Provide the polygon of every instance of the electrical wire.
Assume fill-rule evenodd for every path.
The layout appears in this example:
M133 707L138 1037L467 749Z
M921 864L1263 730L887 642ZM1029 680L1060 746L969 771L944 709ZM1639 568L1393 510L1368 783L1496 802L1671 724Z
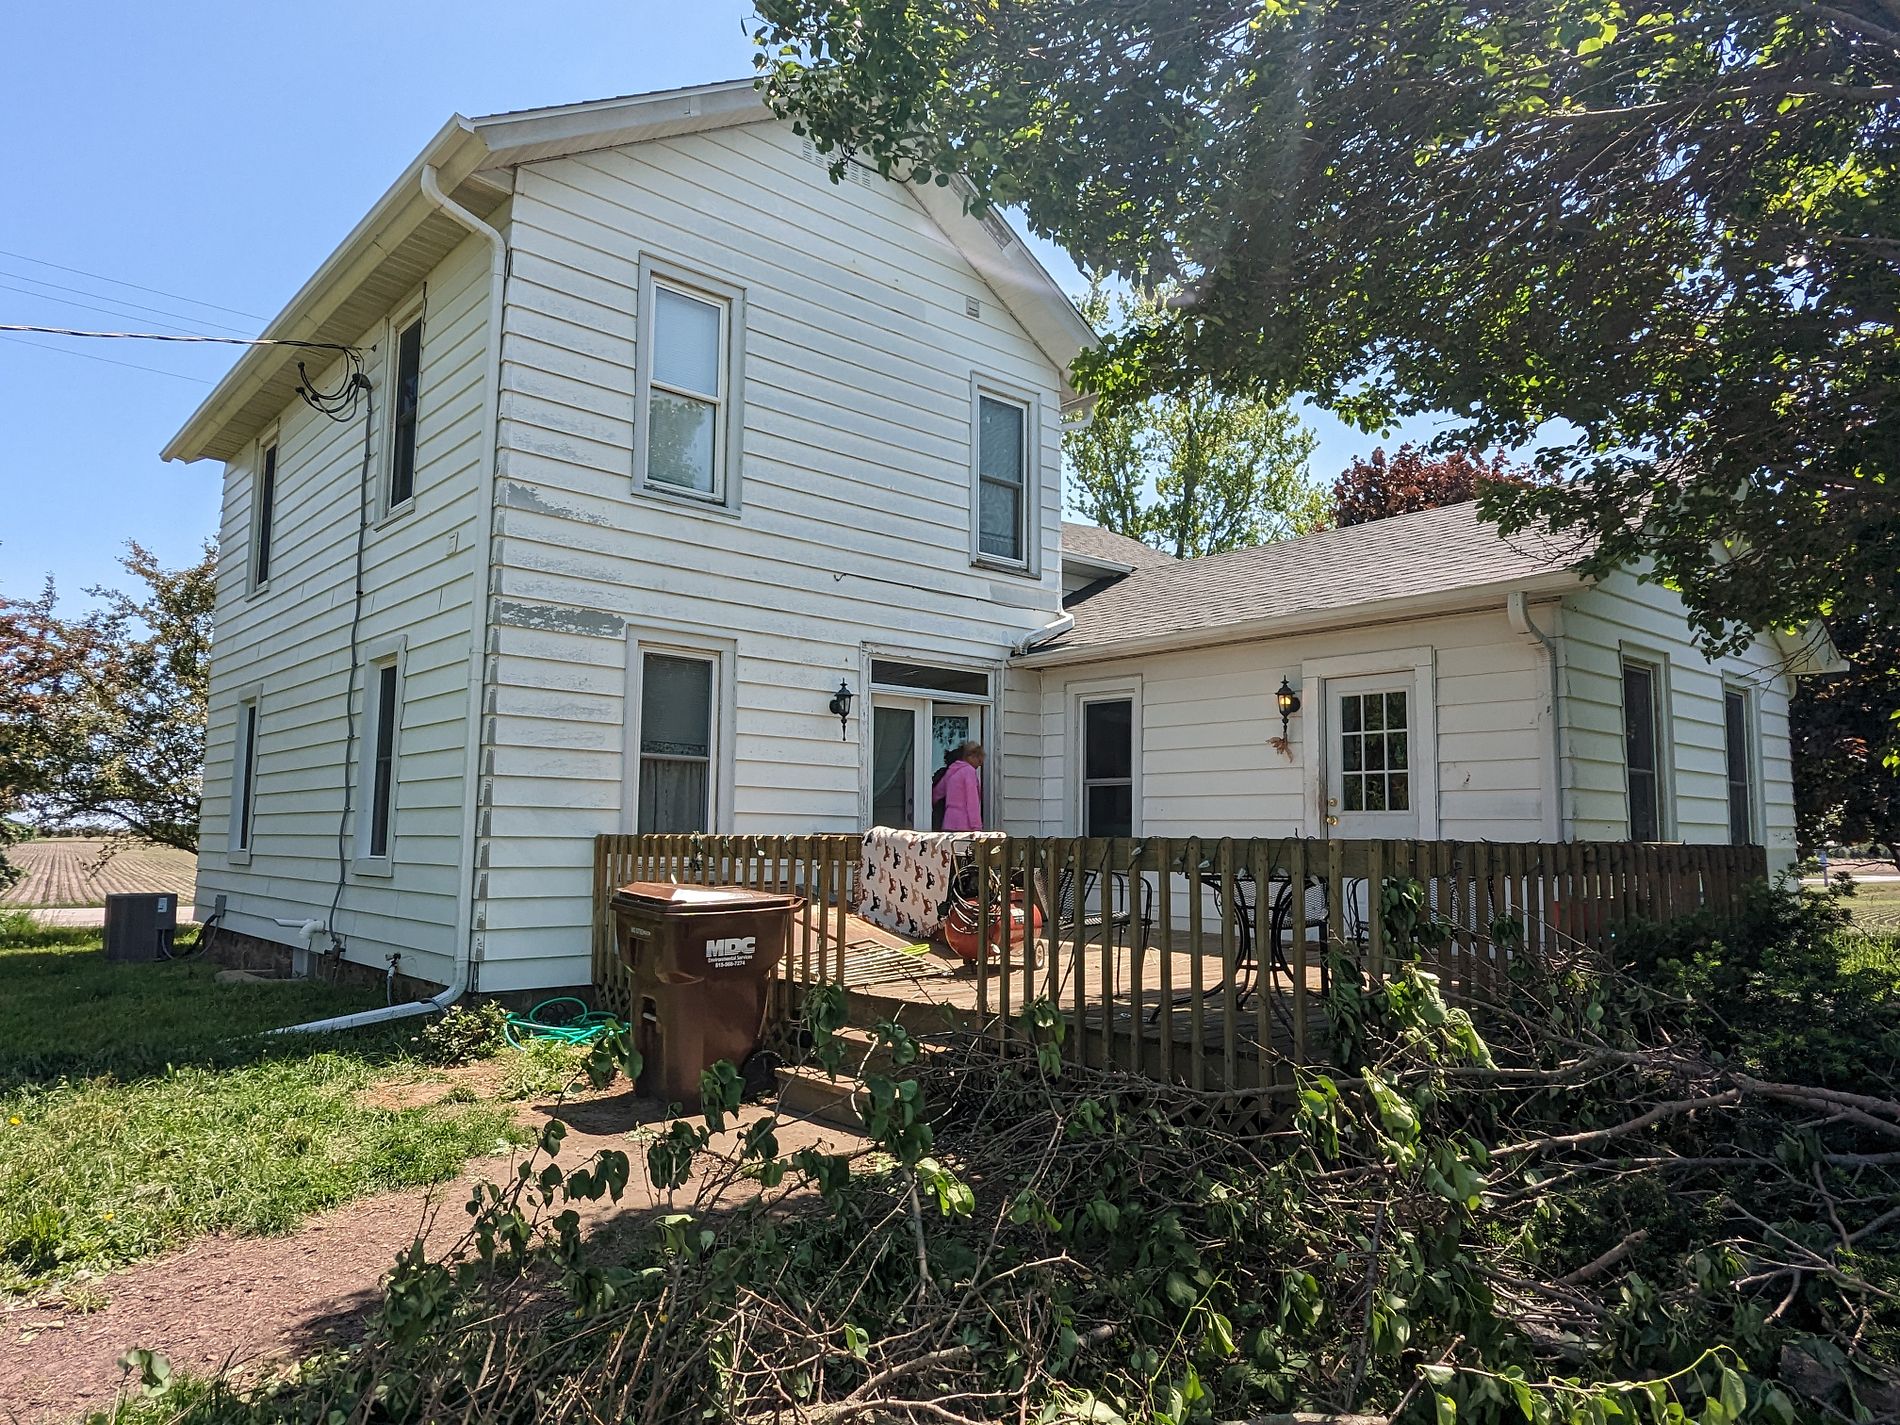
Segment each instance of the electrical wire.
M121 318L150 321L150 317L142 317L116 306L105 306L38 291L0 281L0 291L9 291L34 297L44 301ZM190 334L190 328L159 321L156 325L166 327L169 331L181 334Z
M0 250L0 256L26 262L144 292L262 322L268 319L260 315L193 298L176 293L143 285L13 251Z
M360 369L359 358L351 353L352 368L345 386L353 401L353 393L360 390L364 401L364 428L357 531L355 544L353 604L349 629L349 654L345 706L346 735L343 764L343 797L337 832L337 877L328 919L329 934L334 952L340 962L345 945L335 923L347 883L349 826L353 808L353 779L351 772L355 754L356 726L355 699L360 668L360 630L364 598L364 579L372 490L372 468L374 413L373 386ZM340 421L348 416L331 412L319 400L335 401L336 396L316 397L304 386L298 392L311 406Z
M217 344L248 346L280 346L308 350L331 351L351 354L361 360L361 349L346 344L292 339L250 338L184 333L176 334L87 330L39 325L0 323L0 331L116 340L147 340L165 342Z
M208 380L181 373L101 356L90 352L75 350L37 341L0 330L0 339L50 352L168 377L204 385L214 384Z
M109 294L63 285L0 268L0 277L26 282L79 296L95 298L113 304L114 314L129 315L133 312L147 313L160 317L169 317L239 335L245 334L247 329L208 319L198 314L187 313L138 303ZM50 301L67 301L48 293L45 299Z

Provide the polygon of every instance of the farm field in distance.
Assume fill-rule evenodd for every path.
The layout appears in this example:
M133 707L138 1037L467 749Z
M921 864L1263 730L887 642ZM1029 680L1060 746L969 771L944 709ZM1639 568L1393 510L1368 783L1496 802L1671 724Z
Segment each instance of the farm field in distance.
M106 894L135 892L170 893L189 901L195 876L195 856L177 849L133 846L121 850L102 867L96 865L106 842L90 838L51 838L20 843L7 849L7 858L25 873L19 881L0 893L0 906L42 908L104 907Z

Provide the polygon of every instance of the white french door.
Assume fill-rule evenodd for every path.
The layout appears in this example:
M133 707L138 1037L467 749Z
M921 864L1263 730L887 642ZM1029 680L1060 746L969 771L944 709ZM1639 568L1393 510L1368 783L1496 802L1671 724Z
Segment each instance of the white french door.
M932 825L932 777L945 763L946 755L967 741L983 742L984 707L980 704L878 693L873 695L871 766L871 825L928 831Z

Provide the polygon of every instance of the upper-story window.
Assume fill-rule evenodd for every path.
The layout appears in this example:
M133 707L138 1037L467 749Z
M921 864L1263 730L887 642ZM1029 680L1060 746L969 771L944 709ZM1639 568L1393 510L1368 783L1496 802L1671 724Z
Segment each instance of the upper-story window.
M265 438L260 444L254 500L251 586L253 590L262 589L270 577L276 506L278 465L278 442L274 434Z
M415 493L423 320L418 312L409 320L398 323L394 344L394 378L392 394L391 449L387 483L387 507L393 510L408 503Z
M726 284L663 268L642 260L639 297L640 321L636 356L639 412L636 439L636 483L646 490L730 508L737 507L742 428L743 292Z
M973 555L978 562L1033 570L1035 496L1032 448L1033 406L1028 399L979 385L974 389L972 447Z

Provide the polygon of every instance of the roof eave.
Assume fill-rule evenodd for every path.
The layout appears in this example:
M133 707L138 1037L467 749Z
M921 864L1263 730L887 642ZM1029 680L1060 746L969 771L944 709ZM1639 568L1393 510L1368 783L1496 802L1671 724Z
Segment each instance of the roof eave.
M451 118L260 334L261 339L304 339L385 256L395 242L433 209L419 189L423 166L436 166L443 191L451 192L482 165L487 154L468 119L458 114ZM274 370L274 347L250 346L160 452L162 460L190 462L206 457L206 445Z
M1166 630L1107 643L1072 646L1057 645L1012 659L1012 666L1039 668L1197 649L1322 631L1337 627L1502 608L1503 597L1516 591L1535 596L1557 597L1581 587L1586 581L1572 569L1561 569L1424 595L1404 595L1342 606L1246 620L1203 628Z

